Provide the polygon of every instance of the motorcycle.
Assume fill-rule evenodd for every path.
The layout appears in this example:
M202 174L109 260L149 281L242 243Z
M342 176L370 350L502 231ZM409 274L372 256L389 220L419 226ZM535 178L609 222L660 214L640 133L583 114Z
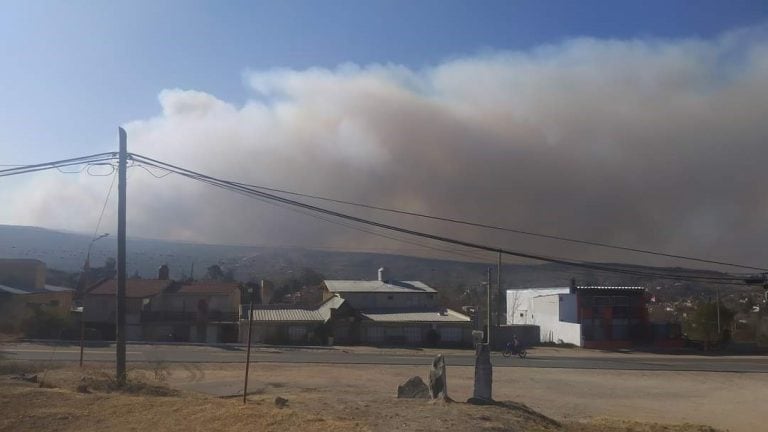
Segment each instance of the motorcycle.
M526 358L527 354L527 352L524 347L519 347L521 348L516 349L509 344L508 344L502 354L504 358L508 358L515 354L520 358L522 359Z

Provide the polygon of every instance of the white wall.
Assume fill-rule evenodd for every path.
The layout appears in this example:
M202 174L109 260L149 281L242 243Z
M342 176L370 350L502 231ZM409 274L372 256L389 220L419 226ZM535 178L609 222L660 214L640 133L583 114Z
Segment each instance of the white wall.
M581 325L577 323L557 322L550 326L548 326L546 330L542 327L540 331L541 337L541 342L570 343L578 346L582 346L581 335Z
M544 288L513 290L507 290L507 324L526 324L540 326L540 337L542 342L563 342L581 345L581 325L577 323L576 298L566 286L561 288Z
M568 287L559 287L555 288L543 288L523 289L507 290L507 324L536 324L536 312L533 305L533 299L537 297L560 294L568 294L570 290Z

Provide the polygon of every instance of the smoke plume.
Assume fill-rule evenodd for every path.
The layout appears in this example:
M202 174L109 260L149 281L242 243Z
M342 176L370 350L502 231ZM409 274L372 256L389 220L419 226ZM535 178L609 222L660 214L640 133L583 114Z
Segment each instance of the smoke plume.
M458 58L421 70L393 64L344 65L331 69L249 71L246 75L249 101L239 106L198 90L167 89L158 94L162 113L155 117L126 123L131 151L224 178L382 206L472 220L546 233L760 265L767 260L765 222L768 218L768 105L768 29L761 27L730 32L712 40L616 40L576 39L523 52L493 52ZM339 248L412 251L422 246L393 241L175 177L157 178L134 166L129 177L129 228L134 235L199 241L276 245L334 246ZM109 181L85 178L67 186L45 176L11 201L7 221L91 230ZM440 234L521 250L583 259L649 261L604 250L382 214L320 202L327 207ZM114 209L110 206L104 220L114 220Z

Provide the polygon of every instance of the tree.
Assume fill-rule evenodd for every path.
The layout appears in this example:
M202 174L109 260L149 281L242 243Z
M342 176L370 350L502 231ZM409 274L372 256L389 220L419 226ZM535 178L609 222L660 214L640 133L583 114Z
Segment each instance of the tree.
M712 302L700 303L685 322L686 330L690 338L705 341L708 346L715 342L719 343L726 342L729 338L731 325L735 316L735 312L731 310L721 303L719 303L719 310L720 334L718 334L718 303Z
M213 280L230 282L234 281L234 270L230 269L225 271L218 265L212 265L207 268L205 279L209 280Z

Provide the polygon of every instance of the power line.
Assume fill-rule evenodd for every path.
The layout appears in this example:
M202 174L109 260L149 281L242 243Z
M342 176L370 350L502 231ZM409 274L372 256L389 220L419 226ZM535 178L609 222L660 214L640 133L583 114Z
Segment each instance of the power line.
M519 229L492 225L455 218L451 218L377 206L315 195L238 182L232 182L238 185L267 191L308 198L374 210L458 224L480 228L495 230L536 237L600 247L631 252L679 259L704 263L720 265L753 270L768 271L768 268L757 267L714 260L686 256L611 244L533 232Z
M216 178L138 154L132 154L133 158L148 165L174 172L179 175L210 184L220 188L253 196L277 202L346 220L414 236L481 250L500 253L518 257L595 270L634 275L660 278L699 281L716 281L726 284L733 284L733 280L741 280L741 278L731 277L713 277L690 275L680 275L662 274L624 268L609 267L590 263L574 261L561 258L555 258L510 250L418 231L391 225L342 213L274 195L234 182Z
M115 157L115 153L99 153L96 154L48 162L37 164L21 166L0 170L0 177L4 177L54 169L58 169L71 166L78 166L82 164L83 168L76 172L71 172L61 171L64 173L80 173L90 165L102 164L104 162L112 161Z
M117 173L113 171L113 176L107 194L105 198L104 204L99 215L93 237L96 238L97 234L99 230L106 207L109 201L110 196L117 178Z

